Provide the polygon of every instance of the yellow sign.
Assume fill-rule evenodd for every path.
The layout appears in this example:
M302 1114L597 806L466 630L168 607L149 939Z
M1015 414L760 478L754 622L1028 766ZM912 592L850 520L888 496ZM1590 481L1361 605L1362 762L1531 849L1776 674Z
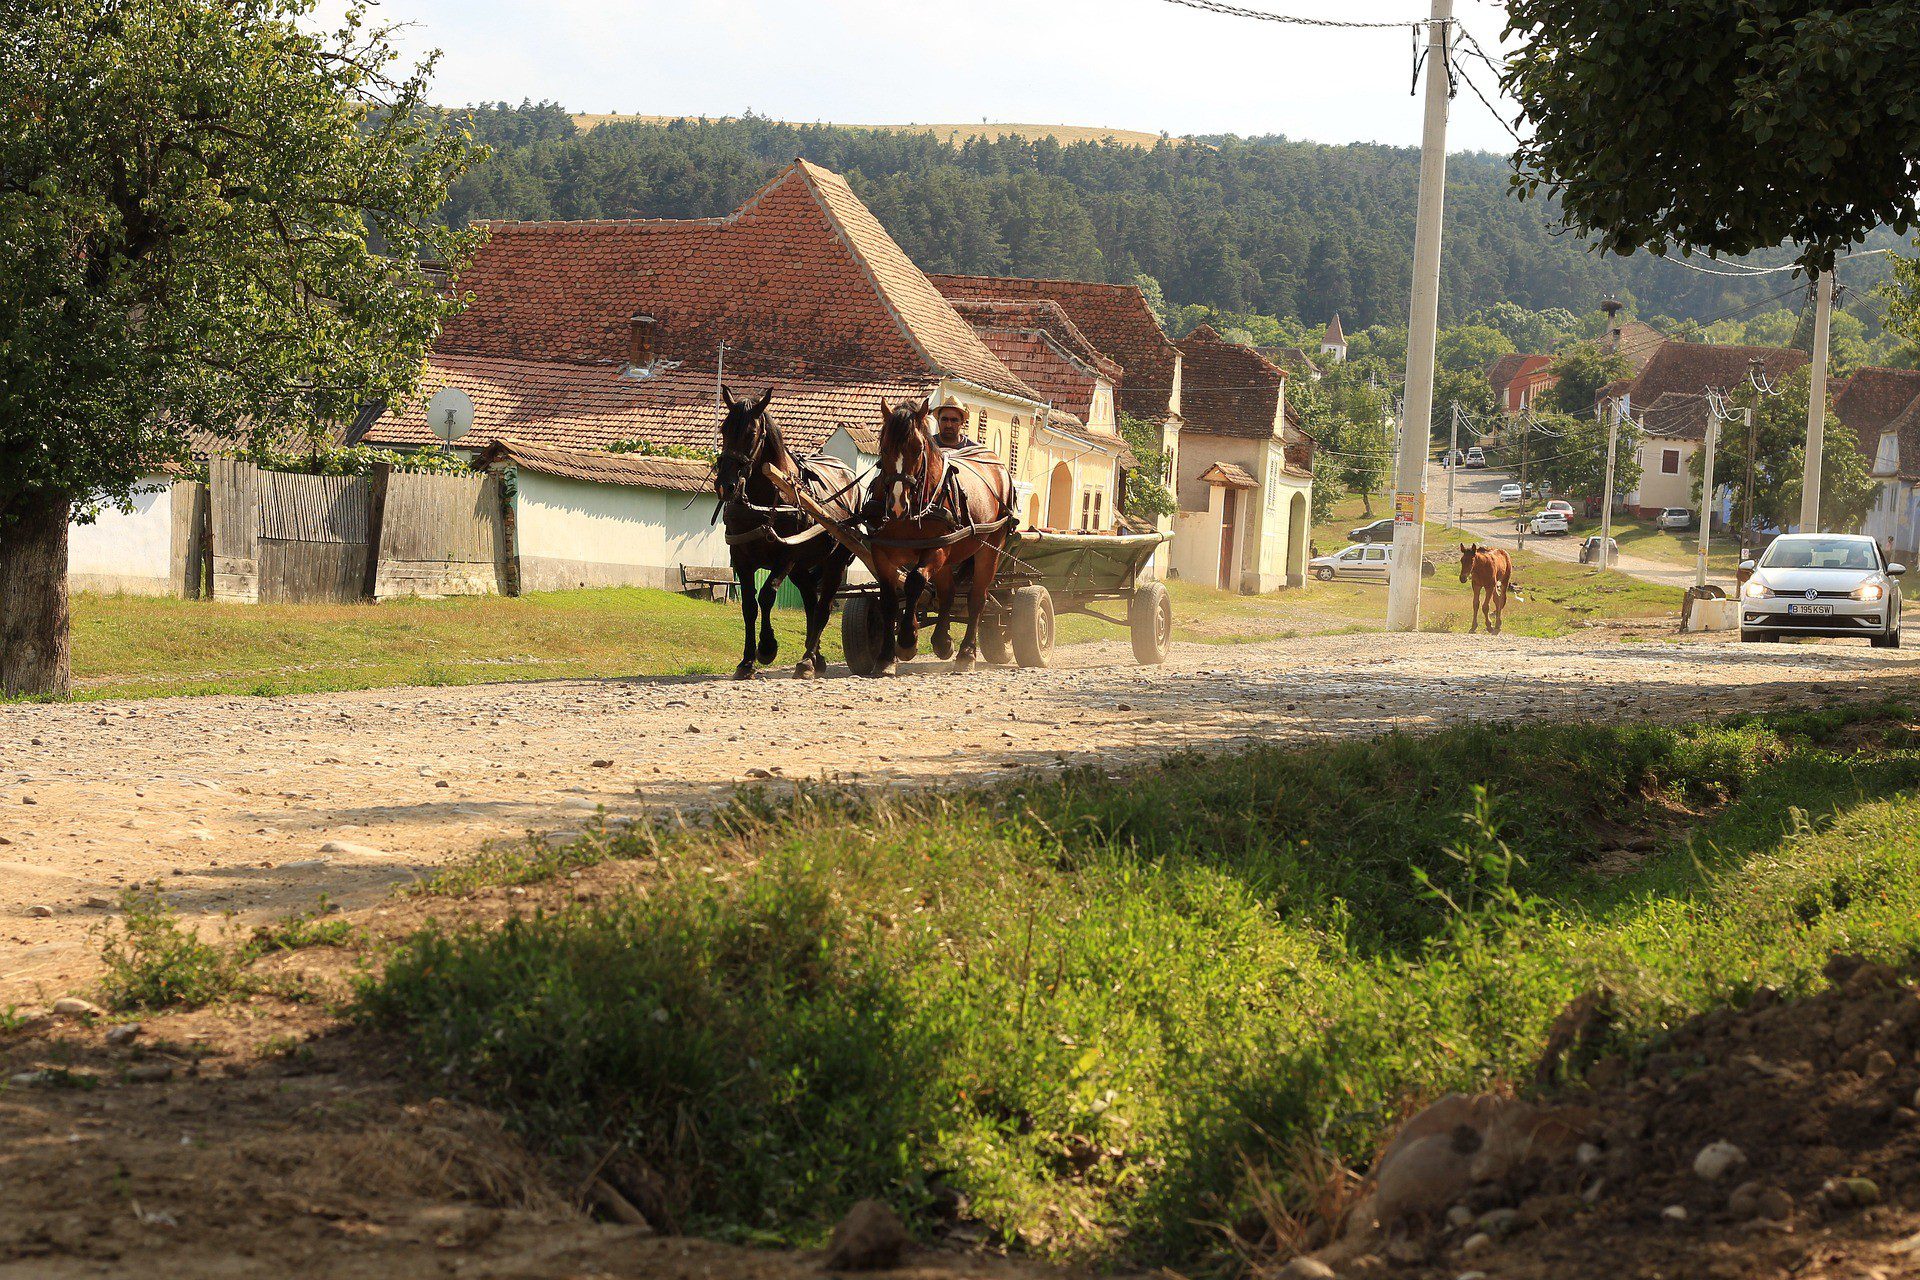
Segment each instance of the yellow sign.
M1425 512L1425 493L1395 493L1395 524L1423 524Z

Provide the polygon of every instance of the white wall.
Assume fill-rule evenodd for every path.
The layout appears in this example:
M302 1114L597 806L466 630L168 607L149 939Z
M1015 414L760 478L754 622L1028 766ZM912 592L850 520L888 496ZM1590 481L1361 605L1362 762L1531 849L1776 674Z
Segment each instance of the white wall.
M514 548L519 557L522 592L634 584L678 590L681 565L720 566L729 563L723 529L710 522L715 500L707 494L599 484L520 471L516 480Z
M170 478L162 476L143 477L134 490L132 512L123 512L112 506L101 507L93 523L73 523L69 530L69 584L72 589L148 595L173 594L171 583L173 521Z

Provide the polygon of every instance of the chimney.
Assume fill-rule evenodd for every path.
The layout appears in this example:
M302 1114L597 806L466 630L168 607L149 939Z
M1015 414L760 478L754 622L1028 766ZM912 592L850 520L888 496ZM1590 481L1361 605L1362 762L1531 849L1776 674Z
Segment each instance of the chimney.
M630 367L645 368L653 363L655 356L655 343L656 321L654 317L644 314L635 314L630 317L627 353L627 361Z

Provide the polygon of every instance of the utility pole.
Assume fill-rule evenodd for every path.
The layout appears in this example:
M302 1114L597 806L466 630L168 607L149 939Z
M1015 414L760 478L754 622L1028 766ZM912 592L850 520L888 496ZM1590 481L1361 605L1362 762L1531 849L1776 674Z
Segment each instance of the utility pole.
M1603 507L1598 564L1601 572L1610 566L1611 535L1617 446L1621 414L1618 399L1608 399L1599 410L1607 414L1609 426L1605 473L1603 483Z
M1747 559L1748 544L1753 526L1754 453L1756 448L1754 409L1750 406L1743 409L1745 431L1745 461L1743 487L1743 512L1740 539L1741 559Z
M1714 488L1714 473L1716 453L1721 421L1721 407L1716 399L1707 424L1702 481L1702 497L1700 507L1700 523L1696 563L1695 586L1701 589L1706 587Z
M1427 47L1427 77L1407 358L1407 381L1395 489L1395 526L1386 623L1388 630L1412 632L1419 629L1421 571L1423 562L1427 456L1431 437L1446 167L1446 137L1451 81L1449 61L1453 0L1433 0Z
M1830 321L1834 294L1834 271L1831 267L1817 277L1812 364L1799 532L1819 532L1826 391L1828 374Z
M1447 517L1449 525L1456 525L1456 479L1458 451L1458 440L1461 412L1460 406L1456 403L1451 406L1450 442L1446 459L1447 483Z

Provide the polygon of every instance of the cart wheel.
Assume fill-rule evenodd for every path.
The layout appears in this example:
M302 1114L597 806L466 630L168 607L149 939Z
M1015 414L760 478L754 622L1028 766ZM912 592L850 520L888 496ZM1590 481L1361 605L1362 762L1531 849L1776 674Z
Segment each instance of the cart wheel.
M858 676L873 676L878 671L882 647L886 640L885 622L877 599L869 595L855 595L846 599L842 612L841 630L844 654L850 670Z
M1009 629L1009 609L995 607L990 601L980 619L977 631L977 639L982 655L990 665L1011 665L1016 659Z
M1436 565L1431 560L1423 560L1421 570L1421 577L1430 578L1435 576L1437 571Z
M1043 586L1028 586L1017 589L1013 596L1010 624L1012 644L1019 665L1023 667L1045 667L1049 665L1054 642L1054 612L1050 593Z
M1170 596L1165 586L1157 580L1139 584L1129 601L1129 620L1133 653L1137 662L1143 665L1156 665L1164 662L1168 654L1173 626Z

